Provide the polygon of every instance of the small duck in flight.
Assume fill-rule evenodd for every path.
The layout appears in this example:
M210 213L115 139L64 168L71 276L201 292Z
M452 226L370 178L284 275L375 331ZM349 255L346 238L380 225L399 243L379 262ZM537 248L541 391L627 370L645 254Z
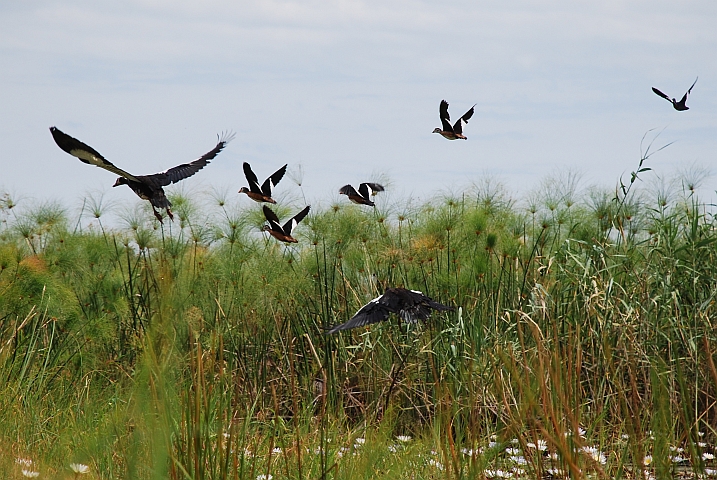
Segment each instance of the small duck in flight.
M350 201L357 204L372 206L372 208L376 204L369 198L379 192L385 191L382 185L375 183L361 183L359 186L358 192L350 185L343 186L339 191L340 194L347 195Z
M686 103L688 96L698 80L698 76L691 86L679 102L675 100L675 98L670 99L670 97L661 91L654 87L652 87L652 91L659 96L665 99L670 102L673 106L675 110L680 111L684 111L690 109L686 105Z
M262 227L262 231L266 231L276 239L286 243L298 243L298 240L291 236L292 232L308 213L311 206L307 206L282 226L277 216L268 206L264 205L263 210L264 215L269 224Z
M156 209L165 209L168 216L172 221L171 203L166 197L163 187L190 177L205 166L220 153L223 149L234 137L233 133L223 133L214 148L196 160L169 169L163 172L151 175L135 176L117 167L106 159L98 152L91 147L65 133L53 126L50 130L55 142L62 150L86 163L94 165L119 175L113 187L121 185L128 185L141 199L148 200L152 207L155 217L163 224L162 216Z
M271 197L273 189L283 177L287 168L286 164L275 172L268 178L264 182L260 187L257 176L252 170L249 163L244 162L243 165L245 176L249 184L249 188L243 186L237 193L245 193L248 197L257 202L264 202L276 204L276 201Z
M442 311L453 310L454 308L434 301L419 291L398 287L385 289L384 294L372 300L361 308L351 319L344 323L333 327L325 333L330 334L383 321L387 319L390 313L396 313L406 322L414 323L420 320L425 320L430 317L432 310Z
M448 108L449 104L444 100L442 100L439 107L439 114L442 124L442 128L435 128L432 133L436 133L440 134L445 138L450 140L461 139L468 139L463 134L463 126L466 125L474 113L474 109L475 105L469 109L452 127L450 123L450 116L448 112Z

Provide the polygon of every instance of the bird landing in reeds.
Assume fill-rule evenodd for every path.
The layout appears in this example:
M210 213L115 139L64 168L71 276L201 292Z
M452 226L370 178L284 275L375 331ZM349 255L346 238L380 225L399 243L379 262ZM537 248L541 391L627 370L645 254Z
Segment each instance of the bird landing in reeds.
M448 112L448 108L449 104L444 100L442 100L439 107L439 114L442 124L442 128L435 128L432 133L438 133L448 140L463 139L468 139L463 134L463 128L474 113L475 104L452 126L450 122L450 116Z
M437 302L426 296L422 292L398 287L385 289L384 294L372 300L361 308L353 317L343 324L337 325L328 330L326 334L332 334L342 330L346 330L387 320L391 312L397 314L407 323L414 323L420 320L425 320L429 318L433 310L442 311L453 310L454 308Z
M88 164L94 165L119 175L113 187L121 185L128 185L141 199L150 201L154 215L163 224L162 216L156 209L165 209L168 216L172 221L171 203L167 198L162 187L181 181L193 175L204 167L221 152L226 145L234 138L234 134L229 132L223 133L214 148L197 159L189 163L185 163L156 174L139 176L133 175L117 167L88 145L72 137L53 126L50 130L55 142L62 150Z
M382 185L375 183L361 183L357 192L351 185L344 185L339 191L340 194L346 195L353 203L375 207L375 203L369 198L377 194L375 193L384 191L384 187Z
M680 111L685 111L690 109L686 106L686 102L689 94L690 94L692 89L695 85L698 79L698 76L696 79L688 90L684 95L679 102L674 98L671 99L670 97L658 89L652 86L652 91L659 96L665 99L672 104L675 110Z

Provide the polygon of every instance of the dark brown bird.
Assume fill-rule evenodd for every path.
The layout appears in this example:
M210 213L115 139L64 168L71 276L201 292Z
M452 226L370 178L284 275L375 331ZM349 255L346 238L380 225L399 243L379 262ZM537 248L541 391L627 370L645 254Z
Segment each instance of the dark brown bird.
M361 183L359 186L358 192L350 185L343 186L339 191L340 194L347 195L350 201L357 204L372 206L376 204L369 198L379 192L385 191L382 185L375 183Z
M444 100L442 100L439 107L439 114L442 124L442 128L435 128L432 133L436 133L440 134L445 138L450 140L461 139L468 139L463 134L463 126L466 125L474 113L474 109L475 105L469 109L452 127L450 123L450 116L448 112L448 108L449 104Z
M277 216L268 206L264 205L263 208L264 215L269 224L262 227L262 231L266 231L276 239L286 243L298 243L298 240L291 236L292 232L308 213L311 206L307 206L283 225L281 225Z
M670 99L670 97L656 88L652 86L652 91L659 96L663 98L672 103L674 109L680 111L684 111L690 109L686 105L687 98L697 81L698 76L692 85L684 95L678 103L674 98Z
M249 184L249 188L245 187L241 188L238 193L245 193L248 197L257 202L265 202L274 204L277 202L271 197L273 188L276 186L283 177L286 171L287 165L285 165L274 173L260 186L256 175L252 170L249 163L244 162L243 165L245 176Z
M214 148L196 160L169 169L163 172L151 175L135 176L117 167L106 159L98 152L84 143L66 134L53 126L50 130L55 142L61 149L85 163L97 166L120 176L113 186L128 185L140 198L150 201L155 217L162 223L162 216L156 209L165 209L168 216L173 220L170 201L166 197L162 187L178 182L191 176L208 164L234 137L234 133L225 133L218 137L218 142Z
M384 294L372 300L361 308L354 316L345 323L335 326L325 333L332 334L342 330L346 330L383 321L387 319L390 313L396 313L406 322L414 323L420 320L425 320L430 317L432 310L442 311L453 310L453 308L436 302L419 291L397 287L385 289Z

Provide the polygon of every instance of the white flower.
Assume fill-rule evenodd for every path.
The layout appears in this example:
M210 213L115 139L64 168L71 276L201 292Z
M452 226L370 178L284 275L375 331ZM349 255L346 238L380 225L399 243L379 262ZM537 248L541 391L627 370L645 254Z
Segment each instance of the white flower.
M388 449L391 453L397 453L400 447L399 445L390 445L389 444Z
M441 463L434 459L429 459L429 464L439 470L443 470L444 467L443 466Z
M709 468L706 468L705 470L705 474L708 476L717 476L717 470Z
M558 461L559 459L559 457L557 453L555 452L550 452L549 454L549 458L554 461Z
M648 466L651 464L652 464L653 459L651 455L646 455L643 460L643 465Z
M35 478L39 476L41 474L40 473L36 471L26 470L24 469L21 471L23 476L30 478Z
M359 437L359 438L354 439L355 445L363 445L365 442L365 438Z
M596 447L586 446L582 448L583 452L584 452L591 456L593 460L601 464L606 464L606 456Z
M270 474L261 474L256 477L256 480L272 480L273 476Z
M509 455L514 456L516 456L521 454L521 450L518 448L506 448L505 452Z
M499 444L495 441L490 441L488 445L488 448L496 448Z
M511 473L509 472L498 469L499 470L485 470L484 473L487 478L507 478L511 477Z
M697 444L700 448L704 448L707 447L707 443L705 442L698 442Z
M89 466L83 464L77 463L70 463L70 468L74 473L79 474L87 474L89 471Z
M33 465L34 461L28 458L16 458L16 460L15 462L20 465L26 467L30 467Z
M400 435L395 438L399 441L405 443L409 442L412 438L410 436L404 435Z
M527 465L527 460L522 456L512 456L511 455L510 460L520 465Z
M708 460L712 460L715 458L714 454L713 454L709 452L703 452L702 455L702 459L706 461Z
M528 442L526 445L527 447L532 449L536 449L540 451L544 451L547 450L547 442L544 440L541 439L537 440L537 445L536 443Z
M671 457L671 461L674 463L680 463L684 461L686 459L679 455L675 455L677 456Z
M282 449L278 447L274 447L272 451L273 454L280 454L282 453Z

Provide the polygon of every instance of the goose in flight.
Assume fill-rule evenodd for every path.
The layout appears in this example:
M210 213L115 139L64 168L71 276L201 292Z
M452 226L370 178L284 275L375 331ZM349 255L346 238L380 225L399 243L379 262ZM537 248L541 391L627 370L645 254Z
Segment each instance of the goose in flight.
M449 104L444 100L442 100L439 109L439 114L442 124L442 128L435 128L432 133L436 133L440 134L445 138L450 140L461 139L468 139L463 134L463 126L466 125L474 113L474 109L475 105L468 110L452 127L450 123L450 116L448 112L448 108Z
M384 294L372 300L361 308L353 317L343 324L337 325L328 330L326 334L332 334L342 330L346 330L383 321L387 319L390 313L396 313L406 322L414 323L418 320L425 320L430 317L432 310L442 311L453 310L453 308L434 301L419 291L397 287L385 289Z
M252 170L250 164L244 161L243 166L245 176L249 184L249 187L242 187L238 193L245 193L248 197L257 202L265 202L274 204L277 202L271 197L273 188L276 186L283 177L286 171L287 166L286 164L275 172L268 178L264 182L260 187L257 176Z
M141 198L150 202L155 216L162 224L162 215L156 209L165 209L169 218L173 220L170 201L168 200L162 187L178 182L191 176L208 164L234 137L233 133L223 133L214 148L194 161L177 166L156 174L139 176L133 175L117 167L88 145L72 137L53 126L50 130L54 140L61 149L85 163L94 165L119 175L113 187L121 185L127 185Z
M263 208L264 215L269 225L265 225L262 227L262 231L266 231L276 239L286 243L298 243L298 240L291 236L292 232L308 213L311 206L307 206L297 214L289 220L282 226L277 216L268 206L264 205Z
M376 204L369 198L379 192L385 191L382 185L375 183L361 183L358 188L358 192L350 185L343 186L339 191L340 194L347 195L350 201L357 204L372 206Z
M680 111L684 111L690 109L686 105L687 98L697 81L698 76L692 85L684 95L679 102L675 100L675 98L670 99L670 97L658 89L652 86L652 91L659 96L663 98L672 103L674 109Z

